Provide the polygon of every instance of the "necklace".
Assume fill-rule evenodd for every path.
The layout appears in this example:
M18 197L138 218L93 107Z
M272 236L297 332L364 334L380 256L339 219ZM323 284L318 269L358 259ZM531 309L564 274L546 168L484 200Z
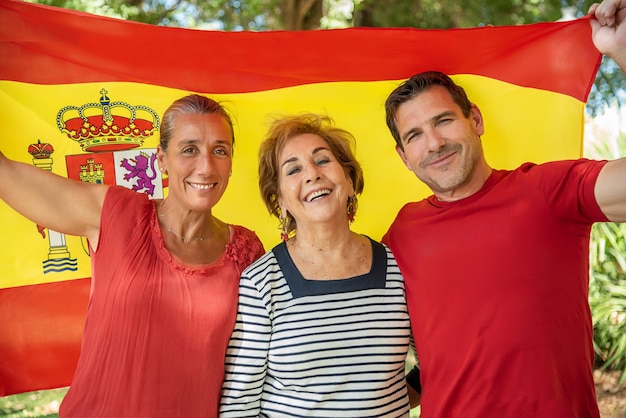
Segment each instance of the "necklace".
M165 215L163 212L163 205L165 201L165 199L163 199L160 204L159 207L161 213L158 215L163 225L167 230L167 231L186 244L193 240L202 241L203 241L209 237L199 237L187 238L182 235L179 234L172 230L167 224L165 220Z

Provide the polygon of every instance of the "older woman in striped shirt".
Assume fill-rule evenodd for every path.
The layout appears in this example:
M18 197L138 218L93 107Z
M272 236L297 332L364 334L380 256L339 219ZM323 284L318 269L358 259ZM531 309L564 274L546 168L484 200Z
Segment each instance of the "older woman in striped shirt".
M384 245L349 229L357 208L357 196L362 192L364 183L362 170L352 151L353 137L346 131L335 127L330 118L312 113L280 118L272 125L259 151L259 183L262 197L271 213L280 219L283 241L244 271L241 278L237 320L229 345L226 358L226 373L220 408L220 417L409 417L409 408L405 378L405 361L410 339L410 325L406 305L403 280L391 251Z

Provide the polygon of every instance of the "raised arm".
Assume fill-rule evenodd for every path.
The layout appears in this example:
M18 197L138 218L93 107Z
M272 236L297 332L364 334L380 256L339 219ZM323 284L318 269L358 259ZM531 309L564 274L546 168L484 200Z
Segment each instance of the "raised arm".
M591 17L590 22L592 30L592 38L595 46L601 53L611 58L625 71L626 67L626 0L605 0L600 3L596 3L591 6L588 13ZM595 193L597 201L604 214L613 222L626 222L626 158L608 162L600 173L595 188Z
M31 165L9 159L0 151L0 198L19 213L33 222L61 233L86 237L93 243L97 243L102 207L107 186L85 183L65 178Z

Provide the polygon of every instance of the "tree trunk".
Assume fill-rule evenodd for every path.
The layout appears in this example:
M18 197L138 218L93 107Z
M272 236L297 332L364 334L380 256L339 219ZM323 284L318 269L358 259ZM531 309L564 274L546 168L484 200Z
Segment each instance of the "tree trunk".
M284 22L284 30L310 30L319 28L323 14L323 0L281 0L282 21Z

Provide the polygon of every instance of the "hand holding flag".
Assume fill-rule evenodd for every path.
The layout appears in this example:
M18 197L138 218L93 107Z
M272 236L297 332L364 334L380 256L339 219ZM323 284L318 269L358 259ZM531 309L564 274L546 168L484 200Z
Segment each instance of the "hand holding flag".
M605 0L601 3L595 3L590 8L588 14L591 17L590 22L592 29L592 38L595 45L601 53L614 59L623 71L626 69L626 24L623 22L626 17L626 1L622 0Z

